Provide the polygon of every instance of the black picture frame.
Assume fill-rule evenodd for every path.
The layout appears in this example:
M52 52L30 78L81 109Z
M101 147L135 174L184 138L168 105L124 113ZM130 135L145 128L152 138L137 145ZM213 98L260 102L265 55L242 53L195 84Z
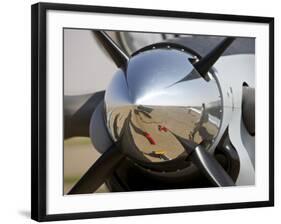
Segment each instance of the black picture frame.
M47 221L94 218L106 217L125 216L153 214L187 212L196 211L229 209L246 208L274 206L274 18L233 15L187 12L179 11L170 11L130 8L107 7L83 5L44 3L38 3L32 6L31 21L32 30L31 35L32 46L31 44L31 59L32 87L31 92L32 98L31 113L32 129L32 149L31 162L32 160L31 171L32 176L31 185L31 218L38 221ZM263 23L269 25L269 150L269 201L264 201L203 205L140 209L94 212L78 213L60 214L48 215L46 211L46 132L47 125L46 118L46 38L46 14L48 10L59 10L81 12L94 12L130 15L155 16L198 19L223 21L246 22Z

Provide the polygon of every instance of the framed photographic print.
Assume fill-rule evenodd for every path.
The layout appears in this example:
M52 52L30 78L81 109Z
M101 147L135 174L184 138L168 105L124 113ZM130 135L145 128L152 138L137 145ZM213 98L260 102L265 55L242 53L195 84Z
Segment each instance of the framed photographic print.
M274 23L274 18L187 12L46 3L39 3L32 6L32 218L38 221L44 221L167 213L269 206L274 206Z

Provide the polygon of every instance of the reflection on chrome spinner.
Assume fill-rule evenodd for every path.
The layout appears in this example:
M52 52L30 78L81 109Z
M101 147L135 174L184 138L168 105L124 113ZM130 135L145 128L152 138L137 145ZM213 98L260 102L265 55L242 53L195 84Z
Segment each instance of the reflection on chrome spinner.
M193 66L192 61L195 57L183 50L168 48L161 48L148 51L140 52L131 58L126 69L121 69L117 71L112 81L106 90L105 101L106 116L107 126L114 141L119 141L126 153L138 161L145 162L162 162L172 160L188 154L179 141L178 137L184 138L192 144L204 144L204 147L208 150L219 132L223 113L223 104L220 89L213 73L209 73L209 81L204 80Z

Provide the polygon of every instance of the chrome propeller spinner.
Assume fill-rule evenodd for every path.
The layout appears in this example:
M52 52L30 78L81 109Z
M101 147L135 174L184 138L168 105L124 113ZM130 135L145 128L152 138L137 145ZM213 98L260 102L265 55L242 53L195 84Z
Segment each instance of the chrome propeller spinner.
M219 131L223 112L223 104L219 84L216 79L214 72L207 72L208 80L205 80L198 72L194 66L194 56L182 49L177 49L167 44L166 46L151 46L151 50L140 51L132 56L128 62L126 69L119 69L116 73L112 81L106 90L105 98L105 102L107 126L114 141L119 141L123 134L127 137L122 141L122 147L125 152L137 161L155 163L177 159L179 157L185 157L190 153L182 146L177 137L184 139L195 145L203 144L206 150L211 146Z

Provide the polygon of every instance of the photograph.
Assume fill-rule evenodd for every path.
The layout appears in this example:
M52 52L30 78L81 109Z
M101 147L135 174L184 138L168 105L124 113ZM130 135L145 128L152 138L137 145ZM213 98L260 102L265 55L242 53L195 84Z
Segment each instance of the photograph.
M220 187L231 187L255 185L255 37L203 35L192 33L169 33L102 30L71 28L63 27L63 34L63 152L63 195L120 192L186 189Z
M46 221L172 213L274 206L274 200L274 36L274 18L256 16L129 8L69 4L39 3L32 6L32 65L32 119L31 198L31 215L33 220Z

